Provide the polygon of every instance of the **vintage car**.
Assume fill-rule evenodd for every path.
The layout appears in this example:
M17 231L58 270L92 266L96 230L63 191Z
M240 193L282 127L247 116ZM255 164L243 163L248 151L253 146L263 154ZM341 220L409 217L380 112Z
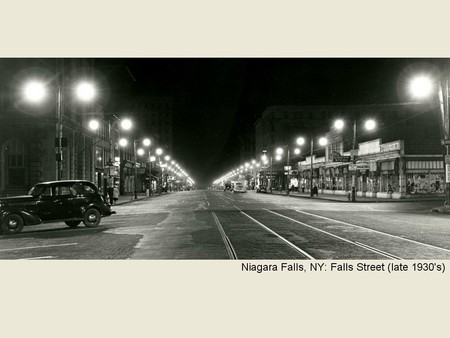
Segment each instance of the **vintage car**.
M246 181L240 180L238 181L236 181L232 182L233 186L233 191L234 193L239 192L246 192L247 190L247 186Z
M14 197L0 198L0 217L1 229L4 234L12 234L21 232L24 226L52 222L64 221L70 227L77 227L83 221L86 227L95 227L99 225L101 218L115 213L106 202L103 196L99 194L96 186L91 182L83 180L64 180L62 181L44 182L36 184L28 193L27 195Z

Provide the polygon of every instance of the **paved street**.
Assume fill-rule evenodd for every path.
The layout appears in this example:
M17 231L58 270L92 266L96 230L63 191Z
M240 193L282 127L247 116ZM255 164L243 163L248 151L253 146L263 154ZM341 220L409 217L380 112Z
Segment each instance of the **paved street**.
M431 212L431 208L442 204L440 200L416 200L404 202L381 201L377 203L345 203L339 201L293 197L274 194L258 194L253 191L241 194L228 192L207 190L195 190L165 194L149 198L141 196L136 200L129 196L122 196L114 209L118 214L103 219L98 228L87 228L81 225L74 230L61 223L57 223L26 227L21 235L0 235L0 259L245 259L450 259L450 216Z

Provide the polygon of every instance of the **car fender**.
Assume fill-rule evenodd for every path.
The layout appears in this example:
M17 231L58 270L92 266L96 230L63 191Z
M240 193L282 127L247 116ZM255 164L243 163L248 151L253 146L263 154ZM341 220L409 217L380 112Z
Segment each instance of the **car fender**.
M12 210L8 211L4 211L0 214L2 219L7 216L11 214L17 214L21 216L24 221L25 226L26 225L34 225L43 223L39 216L29 212L21 210Z

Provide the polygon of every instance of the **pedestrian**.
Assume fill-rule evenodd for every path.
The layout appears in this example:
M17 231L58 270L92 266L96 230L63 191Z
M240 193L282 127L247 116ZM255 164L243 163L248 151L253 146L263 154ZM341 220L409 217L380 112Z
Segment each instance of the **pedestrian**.
M300 189L302 189L302 193L306 192L305 191L305 186L306 185L302 184L302 188Z
M119 190L117 186L114 186L113 191L113 199L114 205L117 204L118 199L119 195Z
M111 206L113 203L113 199L114 189L112 185L109 185L107 189L108 195L109 195L109 199Z

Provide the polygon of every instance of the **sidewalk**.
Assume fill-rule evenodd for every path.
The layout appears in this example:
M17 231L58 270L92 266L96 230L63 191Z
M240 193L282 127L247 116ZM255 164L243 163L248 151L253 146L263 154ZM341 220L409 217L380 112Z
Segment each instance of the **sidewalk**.
M167 194L165 193L155 193L151 196L147 196L145 192L140 192L138 193L137 194L137 199L135 199L134 193L130 193L122 195L119 195L119 197L116 203L116 205L126 204L131 202L139 200L152 198L157 197L163 194Z
M408 197L399 199L387 198L366 197L356 196L356 203L378 203L383 202L387 203L394 202L431 201L442 202L442 206L445 201L445 196L441 195L408 195ZM302 193L300 192L290 192L289 195L291 197L303 198L316 199L327 200L331 201L340 202L353 203L348 200L347 195L342 195L324 194L319 192L318 196L311 197L309 192ZM273 190L272 194L282 195L286 195L286 190L278 191Z

